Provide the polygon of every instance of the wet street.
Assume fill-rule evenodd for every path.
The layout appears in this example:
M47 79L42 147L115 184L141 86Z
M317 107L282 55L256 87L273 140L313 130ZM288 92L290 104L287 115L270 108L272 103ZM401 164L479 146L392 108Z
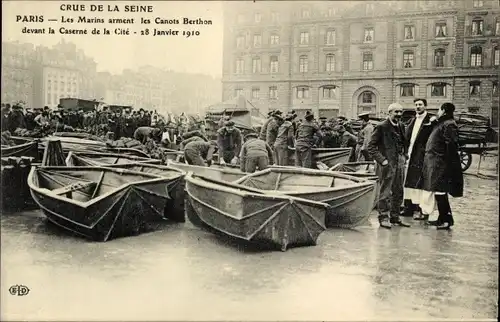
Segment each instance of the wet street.
M378 229L375 212L369 225L353 230L329 230L322 233L316 247L293 248L286 252L267 252L245 249L242 245L202 231L187 223L166 225L160 230L135 237L118 239L105 243L94 243L69 236L47 224L39 211L2 215L1 295L2 320L290 320L365 320L496 319L498 292L498 181L467 175L465 179L465 198L451 200L455 218L454 231L437 231L406 218L412 224L411 228ZM11 296L8 287L16 284L27 285L30 289L28 296Z

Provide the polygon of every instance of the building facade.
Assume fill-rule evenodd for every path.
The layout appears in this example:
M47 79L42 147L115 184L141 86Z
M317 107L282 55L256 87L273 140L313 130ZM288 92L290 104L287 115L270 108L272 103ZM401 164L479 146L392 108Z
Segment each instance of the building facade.
M311 109L317 116L343 116L354 117L362 111L382 116L388 104L397 101L410 108L415 97L426 98L431 109L437 109L444 101L453 101L459 110L483 114L496 121L498 117L498 98L500 18L499 2L491 0L460 1L328 2L287 2L255 3L229 2L225 4L224 21L223 100L243 94L264 114L271 109L296 110L300 115Z
M34 77L33 70L35 62L34 47L30 44L22 44L13 42L11 43L3 43L2 48L2 62L1 85L2 89L1 94L1 101L4 103L24 102L25 106L32 106L34 101Z
M96 64L94 60L86 56L82 50L77 48L75 44L66 42L63 41L50 48L42 46L36 48L36 65L34 69L35 87L35 97L34 102L37 107L48 106L52 108L58 106L60 98L77 98L89 100L96 99L95 94L94 83L96 75Z

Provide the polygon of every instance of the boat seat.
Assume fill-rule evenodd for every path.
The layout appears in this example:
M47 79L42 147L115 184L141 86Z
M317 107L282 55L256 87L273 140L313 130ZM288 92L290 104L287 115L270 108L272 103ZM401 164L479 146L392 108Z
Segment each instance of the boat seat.
M52 194L53 193L57 195L69 194L73 192L89 188L93 189L98 184L95 182L91 182L79 181L69 185L59 188L52 190Z

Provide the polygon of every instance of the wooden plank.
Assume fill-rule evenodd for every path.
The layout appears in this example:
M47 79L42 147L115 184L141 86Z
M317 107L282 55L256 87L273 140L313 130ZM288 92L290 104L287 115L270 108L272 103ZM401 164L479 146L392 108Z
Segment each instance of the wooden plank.
M57 195L62 195L67 193L84 189L92 186L97 184L94 182L87 182L79 181L57 189L52 190L51 192Z

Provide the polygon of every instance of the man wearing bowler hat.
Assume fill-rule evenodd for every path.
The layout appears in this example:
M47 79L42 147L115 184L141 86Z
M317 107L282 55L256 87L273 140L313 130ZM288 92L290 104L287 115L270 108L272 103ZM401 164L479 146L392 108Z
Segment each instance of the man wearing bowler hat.
M362 161L363 159L366 161L372 161L367 150L368 143L370 139L373 132L373 125L369 122L369 118L370 112L365 112L367 113L362 113L358 115L362 122L362 127L358 134L356 149L356 161Z

